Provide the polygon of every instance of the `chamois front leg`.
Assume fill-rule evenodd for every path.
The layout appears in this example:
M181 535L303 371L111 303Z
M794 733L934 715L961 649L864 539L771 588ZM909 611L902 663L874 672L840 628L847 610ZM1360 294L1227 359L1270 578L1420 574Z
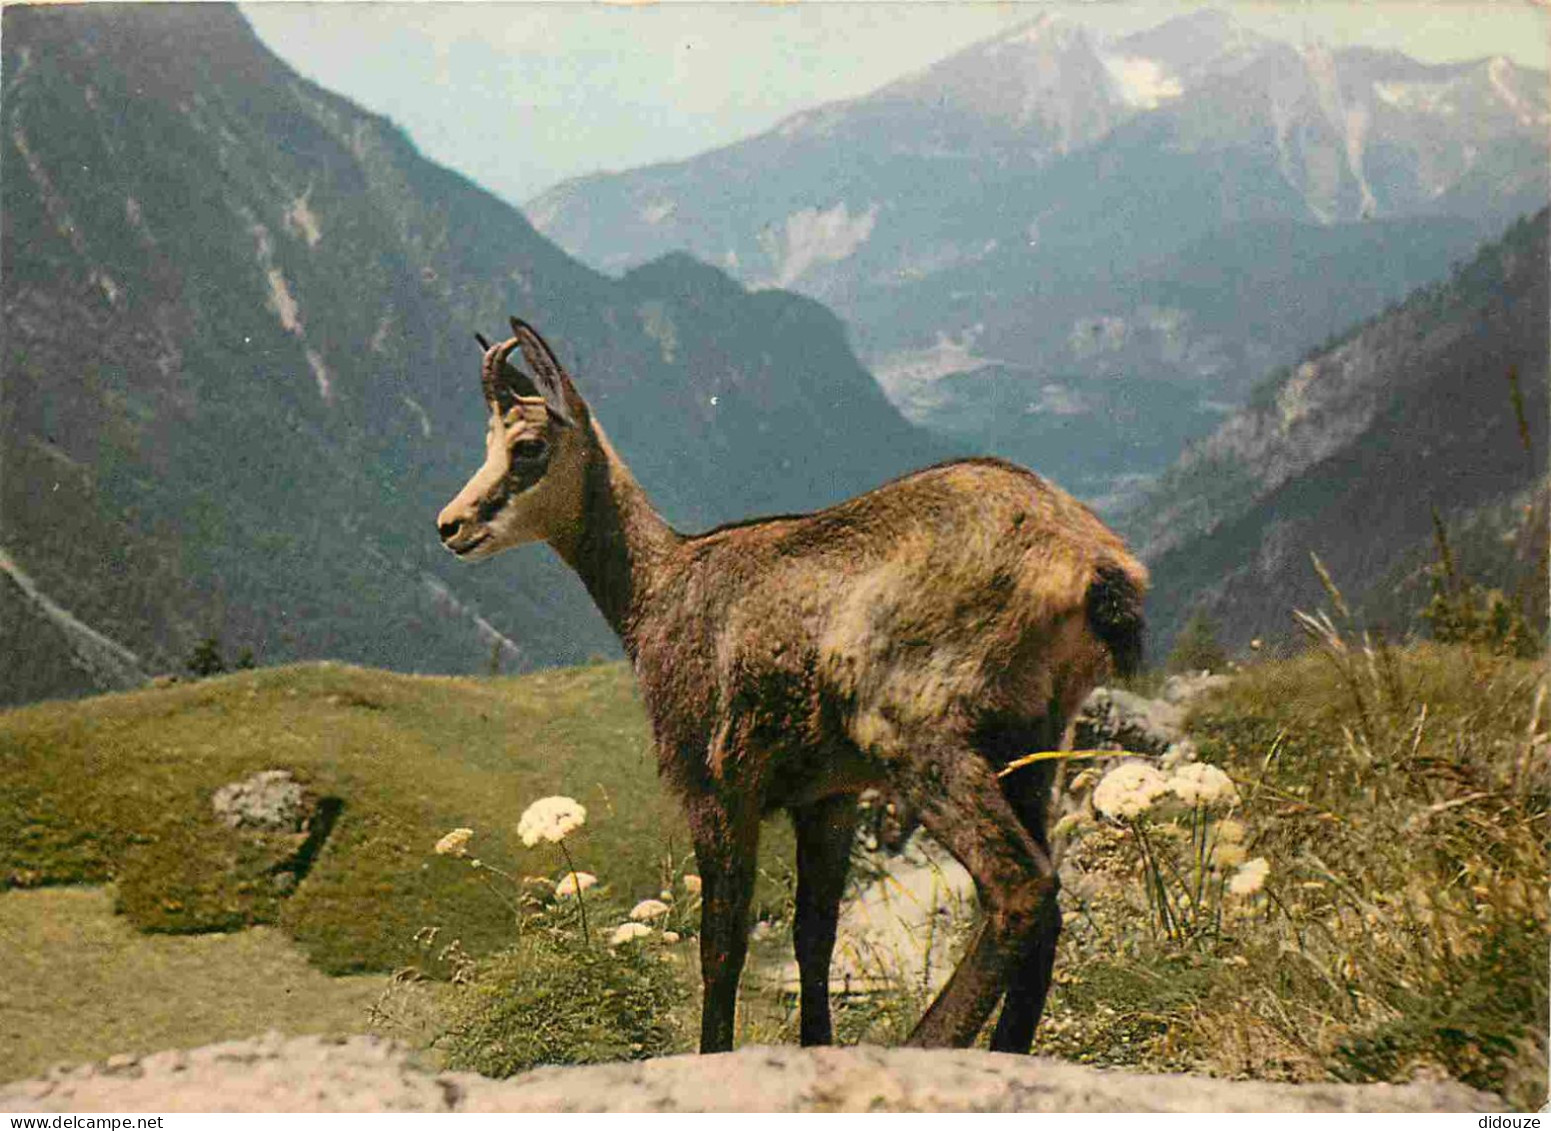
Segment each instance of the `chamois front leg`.
M797 844L797 883L794 943L800 976L800 1039L803 1046L828 1045L833 1042L829 994L829 978L840 902L846 881L857 818L857 798L843 794L791 809Z
M706 1053L729 1051L733 1048L737 989L747 952L750 907L755 880L759 830L758 809L743 799L712 796L691 801L688 813L702 885L700 953L703 984L703 1004L700 1051Z

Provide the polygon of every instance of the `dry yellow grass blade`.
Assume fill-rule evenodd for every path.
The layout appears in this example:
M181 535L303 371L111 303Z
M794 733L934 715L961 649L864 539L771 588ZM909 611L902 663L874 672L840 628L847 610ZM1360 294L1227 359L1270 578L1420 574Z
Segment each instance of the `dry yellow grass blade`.
M1022 768L1044 761L1088 759L1103 757L1144 757L1146 756L1125 750L1090 749L1069 751L1043 751L1028 754L1015 759L998 772L997 777L1003 778Z

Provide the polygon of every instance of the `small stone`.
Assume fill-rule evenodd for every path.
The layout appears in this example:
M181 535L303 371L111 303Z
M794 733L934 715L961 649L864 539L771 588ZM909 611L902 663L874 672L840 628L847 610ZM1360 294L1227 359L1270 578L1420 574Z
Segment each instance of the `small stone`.
M138 1077L141 1073L139 1056L129 1053L121 1053L109 1057L103 1066L103 1073L111 1075L129 1075Z

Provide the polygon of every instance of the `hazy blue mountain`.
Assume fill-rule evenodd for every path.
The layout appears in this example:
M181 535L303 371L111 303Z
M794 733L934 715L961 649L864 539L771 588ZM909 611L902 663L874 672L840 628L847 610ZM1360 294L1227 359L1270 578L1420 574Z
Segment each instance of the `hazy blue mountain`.
M1501 58L1428 66L1391 51L1303 49L1253 34L1210 9L1108 43L1049 14L863 97L797 114L765 134L685 161L566 182L528 204L529 218L563 247L601 270L619 271L675 248L719 265L749 285L795 288L830 305L850 324L858 350L909 418L1044 469L1092 495L1104 495L1131 475L1156 471L1187 440L1200 435L1263 374L1436 277L1547 197L1547 77ZM1139 445L1107 412L1128 399L1149 421L1149 442Z
M837 319L810 299L776 291L751 294L722 272L674 255L612 280L568 258L508 205L420 156L397 128L297 76L267 51L228 5L90 5L4 9L3 257L4 383L0 406L0 611L5 616L0 702L79 692L178 667L201 636L220 635L230 655L247 646L264 662L324 656L423 671L482 671L495 653L506 667L580 660L614 645L582 589L546 549L521 550L479 570L458 565L438 547L432 519L482 459L483 416L473 332L502 336L509 312L529 318L558 346L613 438L673 521L691 529L755 512L819 507L947 453L903 420L850 352Z
M1253 392L1249 404L1184 454L1119 523L1154 570L1149 616L1158 652L1195 609L1205 610L1218 622L1225 644L1239 647L1253 637L1285 637L1292 632L1291 609L1329 606L1308 558L1318 552L1352 604L1399 635L1419 627L1414 617L1428 594L1423 567L1434 559L1432 512L1439 511L1466 566L1479 580L1513 591L1522 586L1543 610L1548 400L1547 211L1520 221L1446 280L1419 290L1402 304L1272 377Z

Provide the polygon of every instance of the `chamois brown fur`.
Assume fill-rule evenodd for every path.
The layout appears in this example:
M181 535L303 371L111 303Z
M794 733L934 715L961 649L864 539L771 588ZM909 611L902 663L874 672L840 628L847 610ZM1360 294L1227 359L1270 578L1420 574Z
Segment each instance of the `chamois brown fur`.
M543 538L574 568L625 645L650 718L661 773L684 801L704 886L701 949L705 991L701 1051L731 1048L737 979L744 962L760 817L788 809L798 834L796 943L801 979L801 1035L805 1045L830 1041L828 974L860 790L885 785L973 876L985 918L961 965L911 1035L915 1045L968 1045L1002 999L993 1048L1027 1052L1048 987L1060 917L1044 826L1050 780L1046 762L999 779L997 771L1019 755L1060 745L1076 707L1105 672L1134 666L1140 654L1145 570L1092 512L1035 474L1004 461L978 458L926 468L821 512L738 523L692 537L674 532L655 512L549 348L529 326L513 318L514 338L487 350L482 374L491 416L486 463L437 520L445 544L461 557L485 557L520 542ZM519 349L534 376L521 375L507 360Z

